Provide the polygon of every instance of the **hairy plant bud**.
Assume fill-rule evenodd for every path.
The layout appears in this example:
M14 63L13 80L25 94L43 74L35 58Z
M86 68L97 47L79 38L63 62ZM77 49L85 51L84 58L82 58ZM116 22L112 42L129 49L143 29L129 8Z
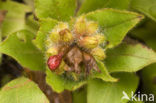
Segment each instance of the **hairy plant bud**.
M61 41L65 42L69 42L73 40L73 37L71 33L68 29L63 29L65 30L61 30L59 33Z
M86 34L86 30L87 26L86 19L85 21L84 17L79 17L81 18L78 18L74 26L74 30L75 34L82 36L82 35Z
M103 49L99 47L92 49L91 54L95 57L100 60L102 60L106 57L105 53Z
M83 47L87 49L91 49L97 47L98 45L98 39L96 37L92 36L87 36L82 38L78 41L78 45L81 47Z
M102 34L96 34L95 37L97 38L98 42L98 44L100 44L104 42L105 40L105 36Z
M88 22L87 25L87 29L86 27L87 31L87 34L92 34L96 33L96 32L98 29L98 24L94 22Z
M60 31L68 28L69 27L67 23L60 22L54 29L57 29L55 30Z
M49 69L53 71L57 69L59 66L61 62L62 58L62 56L58 55L53 55L55 56L50 56L47 62Z
M47 38L47 40L45 40L45 44L47 48L51 47L53 43L52 42L50 38Z
M46 52L46 54L48 57L51 56L58 54L58 48L56 47L53 47L49 48Z
M60 41L60 37L59 33L54 31L55 32L51 32L50 35L51 42L52 40L55 44L56 43Z
M53 41L54 43L58 43L61 39L60 36L60 32L67 29L68 28L68 24L66 23L60 22L59 24L55 26L50 34L50 36L49 36L52 42Z

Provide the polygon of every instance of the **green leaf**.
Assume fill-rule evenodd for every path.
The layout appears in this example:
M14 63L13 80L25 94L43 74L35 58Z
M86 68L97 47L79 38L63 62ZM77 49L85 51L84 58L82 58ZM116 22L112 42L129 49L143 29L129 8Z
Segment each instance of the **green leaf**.
M3 86L12 80L12 78L10 74L6 74L8 75L4 75L4 77L2 77L1 82L1 86Z
M131 4L132 8L137 10L143 13L155 21L156 21L156 0L132 0Z
M1 28L0 29L0 44L2 40ZM2 56L1 52L0 55L0 63L1 65Z
M86 84L86 81L79 81L69 80L60 75L55 74L57 73L51 72L48 68L46 71L46 80L47 84L51 86L53 90L59 93L65 90L71 90L69 91L74 90L75 90L85 84Z
M1 103L49 103L48 99L46 97L35 83L28 79L23 77L21 77L19 78L14 80L10 82L1 89L0 93L0 97Z
M35 20L34 21L34 17L35 16L32 15L28 16L26 22L25 29L32 32L33 34L37 34L37 32L39 28L39 22Z
M1 44L2 38L1 25L3 20L4 20L5 17L4 12L5 11L0 11L0 42ZM1 65L2 54L0 52L0 63Z
M33 13L35 8L34 5L34 1L36 0L23 0L23 2L33 9Z
M28 68L32 70L44 70L45 68L44 57L42 53L33 45L32 40L34 38L34 34L33 34L30 32L23 30L18 32L17 32L10 35L9 35L7 39L3 41L0 45L0 52L8 55L12 57L18 61L22 66Z
M135 29L131 31L131 36L136 37L134 38L138 38L142 40L150 47L154 50L156 51L156 44L155 46L156 42L156 34L155 36L156 32L156 28L155 30L156 26L156 22L153 22L152 20L148 20L144 22L141 26L142 27L135 28Z
M98 10L94 12L89 13L86 15L85 15L87 19L97 21L100 27L101 31L102 32L106 35L106 39L108 40L110 48L111 47L118 45L123 39L128 31L134 27L143 17L143 16L136 13L126 11L122 11L113 9L101 9L103 10Z
M127 8L128 10L131 2L131 0L109 0L108 4L105 6L108 8L123 9L126 10Z
M127 103L145 103L142 101L130 101Z
M110 81L108 82L112 81L110 82L115 82L118 80L114 78L108 73L108 72L103 62L102 62L97 59L96 60L97 64L99 68L101 71L101 73L96 72L92 74L91 75L92 78L98 78L103 80L104 81Z
M132 0L84 0L81 4L80 8L78 12L78 15L85 13L86 13L99 9L104 8L108 8L123 9L128 9L129 7L130 1Z
M47 37L48 33L50 33L54 26L58 24L59 23L55 20L49 18L47 19L41 19L40 22L40 28L37 34L37 36L35 40L33 41L36 45L37 47L44 51L45 49L45 41Z
M111 49L107 50L107 57L104 62L105 62L106 67L107 67L109 72L122 72L120 71L129 72L135 72L152 63L156 62L156 54L153 50L148 48L144 45L140 44L135 41L130 41L130 40L128 41L132 43L127 43L125 42L118 46L118 47Z
M156 95L156 64L153 64L145 68L141 71L142 79L142 87L144 88L142 88L144 92L148 94L152 94ZM148 84L147 82L148 80Z
M110 1L108 0L83 0L83 2L81 4L80 8L78 12L78 15L85 13L87 13L91 11L95 11L94 10L106 7L106 4Z
M112 83L101 81L103 80L96 79L89 81L87 91L87 103L126 103L129 101L125 99L122 100L123 94L123 92L124 90L131 99L131 94L132 90L134 93L138 85L138 79L134 74L126 73L119 73L114 75L113 76L117 77L115 78L120 78L118 82Z
M72 95L73 93L73 99L72 97L73 103L87 103L87 91L86 87L84 88L80 88L80 89L73 92Z
M74 15L76 8L76 0L45 0L47 1L43 0L35 0L36 13L38 18L49 18L47 17L55 19L62 21L66 21L69 20L73 15L74 17Z
M2 34L3 36L7 36L7 35L15 32L25 28L25 16L26 12L30 12L32 10L29 7L23 4L17 3L12 1L8 1L4 2L0 1L0 10L4 10L8 11L4 21L2 25Z

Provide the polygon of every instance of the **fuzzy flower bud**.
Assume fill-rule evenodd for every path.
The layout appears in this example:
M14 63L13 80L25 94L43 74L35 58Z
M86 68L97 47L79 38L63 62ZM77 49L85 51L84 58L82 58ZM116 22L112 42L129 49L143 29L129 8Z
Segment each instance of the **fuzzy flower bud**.
M98 24L94 22L88 22L87 25L87 34L92 34L96 33L96 32L98 29Z
M61 41L65 42L69 42L72 41L73 37L71 33L68 29L63 29L65 30L61 30L59 33Z
M78 41L78 45L81 47L83 47L87 49L91 49L97 47L98 45L98 41L96 37L92 36L87 36L82 38Z
M46 53L46 54L48 57L51 56L58 54L58 48L56 47L52 47L48 49Z
M102 60L106 57L105 53L103 49L99 47L92 49L91 54L95 57L100 60Z
M49 37L46 41L45 39L45 44L48 48L51 47L52 43L53 44L50 38Z
M102 34L96 34L95 36L97 39L99 44L103 43L105 40L105 36Z
M86 19L85 21L84 17L79 17L81 18L78 18L74 26L74 30L77 35L82 35L86 34L86 30L87 26Z
M51 31L50 36L51 41L55 42L55 43L59 42L60 38L60 36L58 32L52 32Z
M63 23L61 22L57 25L56 25L50 34L50 37L51 41L55 42L53 43L57 43L61 40L60 33L60 32L67 29L68 28L68 24L67 23Z
M61 22L53 29L57 29L55 30L60 31L68 28L68 24L66 23Z

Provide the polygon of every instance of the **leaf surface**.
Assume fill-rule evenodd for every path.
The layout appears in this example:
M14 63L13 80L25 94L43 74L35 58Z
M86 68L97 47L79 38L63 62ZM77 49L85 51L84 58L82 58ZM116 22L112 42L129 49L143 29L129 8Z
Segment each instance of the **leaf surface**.
M43 0L35 0L35 7L37 16L39 19L42 18L52 18L57 20L64 21L70 20L71 17L75 15L74 14L76 9L76 0L45 0L47 1Z
M156 0L132 0L131 4L132 8L139 11L143 13L149 17L153 20L156 21Z
M10 82L3 87L0 92L0 97L1 103L49 103L48 99L46 97L35 83L28 79L24 77L20 77L20 78L14 80Z
M96 79L89 81L87 91L87 103L126 103L129 101L126 99L122 99L123 95L123 91L127 94L130 99L131 97L131 92L135 92L136 89L138 84L138 79L134 74L128 73L118 73L113 75L114 76L117 78L119 78L119 81L114 83L107 82L101 81L103 80Z
M0 1L0 10L6 10L7 12L7 13L2 25L2 35L5 36L6 36L17 31L21 30L25 28L25 15L26 13L31 11L31 9L26 5L12 1L8 1L4 2Z
M28 68L32 70L44 70L45 68L44 57L42 52L38 50L34 44L32 43L32 39L33 39L35 35L28 31L24 30L17 32L10 35L9 35L7 39L3 41L0 45L0 52L8 55L12 57L18 61L22 66Z
M78 15L85 13L86 13L99 9L103 8L107 8L122 9L128 9L130 4L130 1L132 0L85 0L79 3L81 4L78 12Z
M146 46L134 41L132 42L134 43L132 43L125 42L115 48L111 49L110 48L107 52L107 57L104 62L106 66L107 67L109 72L135 72L139 70L148 65L156 62L156 54L153 50L146 47Z

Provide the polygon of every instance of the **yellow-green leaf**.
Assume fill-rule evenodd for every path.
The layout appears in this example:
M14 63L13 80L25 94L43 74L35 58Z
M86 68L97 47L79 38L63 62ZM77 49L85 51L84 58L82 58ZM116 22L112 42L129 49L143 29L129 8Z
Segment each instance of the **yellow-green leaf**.
M47 98L35 83L28 79L24 77L20 77L20 78L14 80L10 82L3 87L0 92L0 103L49 103L49 102Z
M26 13L31 11L31 10L28 6L21 3L19 3L12 1L4 1L6 2L0 1L0 10L6 10L7 12L7 13L2 25L2 36L7 36L7 35L23 29L25 28L25 17Z
M111 49L110 48L107 52L107 57L104 62L106 66L107 67L109 72L123 72L121 71L128 72L135 72L152 63L156 62L156 53L151 49L146 47L146 46L134 41L132 42L134 43L127 43L125 42L115 48Z
M97 79L92 80L88 82L87 95L87 103L126 103L129 101L126 99L122 99L123 95L123 90L129 97L130 99L131 97L131 93L136 91L136 89L138 85L138 77L137 79L136 75L128 73L119 73L112 75L115 76L117 78L119 78L119 81L117 82L112 83L108 82L105 82L101 80Z
M28 68L32 70L45 70L45 66L43 53L37 49L35 45L32 43L32 39L33 39L35 35L28 31L24 30L17 32L10 35L9 35L7 39L3 41L0 45L0 52L8 55L12 57L18 61L22 66Z
M51 18L59 20L64 21L70 20L71 17L75 15L74 14L76 9L76 0L35 0L35 7L36 11L35 9L38 18Z
M153 20L156 21L156 0L132 0L131 4L132 8L139 11L143 13L149 17Z

